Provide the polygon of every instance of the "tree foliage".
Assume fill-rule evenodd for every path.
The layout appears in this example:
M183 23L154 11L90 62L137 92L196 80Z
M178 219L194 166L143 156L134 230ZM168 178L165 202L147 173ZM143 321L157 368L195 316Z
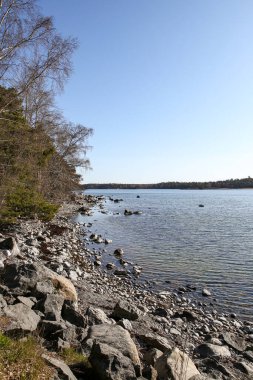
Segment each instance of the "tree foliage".
M0 5L0 208L1 218L36 215L44 220L51 217L62 200L66 198L79 185L80 177L76 172L76 166L89 167L89 160L85 157L88 149L87 141L93 130L80 124L74 124L65 120L63 116L56 108L54 98L58 91L62 90L65 82L71 72L71 56L77 45L76 40L70 37L64 38L54 29L52 18L41 15L35 0L1 0Z

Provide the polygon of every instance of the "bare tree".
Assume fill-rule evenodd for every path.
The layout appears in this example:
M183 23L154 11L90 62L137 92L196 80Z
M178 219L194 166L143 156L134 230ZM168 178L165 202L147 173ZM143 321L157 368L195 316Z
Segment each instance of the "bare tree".
M53 25L52 18L48 17L43 17L40 13L35 0L3 0L0 9L0 83L5 86L10 87L14 87L18 90L18 95L28 94L31 87L35 85L37 81L43 81L45 89L49 90L62 89L65 81L71 73L71 56L77 45L77 41L72 38L64 38L57 33ZM0 108L0 113L4 111L4 108Z

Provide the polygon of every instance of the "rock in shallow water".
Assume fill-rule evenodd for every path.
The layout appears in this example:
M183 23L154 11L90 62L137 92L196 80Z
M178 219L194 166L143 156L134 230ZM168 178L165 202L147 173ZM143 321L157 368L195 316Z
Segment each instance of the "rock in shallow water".
M205 287L202 291L202 295L206 297L211 296L211 292L207 289Z

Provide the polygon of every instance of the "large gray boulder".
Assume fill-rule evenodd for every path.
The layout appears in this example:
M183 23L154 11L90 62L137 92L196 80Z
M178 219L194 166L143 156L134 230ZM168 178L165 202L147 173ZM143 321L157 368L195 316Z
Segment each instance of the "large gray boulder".
M192 377L200 374L195 365L188 355L181 351L177 348L175 348L171 351L167 351L161 356L157 360L155 364L155 368L157 371L159 380L190 380Z
M0 316L6 317L9 322L5 324L3 328L6 334L11 335L20 335L28 333L35 331L40 321L40 317L28 306L21 303L16 303L18 304L5 306L0 312Z
M88 342L93 344L96 340L96 343L102 343L112 347L116 349L122 353L125 356L131 359L134 365L140 365L140 361L137 349L134 342L132 340L128 331L117 325L102 324L98 325L95 325L89 328L88 332L87 337L84 343Z
M16 288L20 288L24 290L29 290L32 292L38 293L38 287L36 287L37 283L40 283L41 289L43 288L42 283L47 282L46 289L51 289L50 281L53 286L54 292L59 293L63 296L65 300L69 300L73 302L77 302L77 293L74 286L70 280L54 272L48 268L41 264L35 263L28 264L16 263L12 262L7 264L4 268L1 273L1 280L3 284L7 286L11 289ZM43 291L47 294L46 290Z
M142 313L137 307L133 305L128 302L124 301L119 301L115 306L112 314L112 318L119 319L137 320L142 314Z
M134 380L137 378L133 364L130 358L124 355L117 349L109 345L100 342L98 343L95 342L93 345L89 360L99 380Z

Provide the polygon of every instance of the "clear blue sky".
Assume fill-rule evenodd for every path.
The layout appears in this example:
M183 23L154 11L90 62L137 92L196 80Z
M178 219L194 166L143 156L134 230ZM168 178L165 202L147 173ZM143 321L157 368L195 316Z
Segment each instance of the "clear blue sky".
M94 136L89 140L93 148L88 154L94 170L85 173L85 182L153 183L163 181L213 180L253 176L253 0L248 0L39 0L43 13L54 17L56 28L64 35L77 36L80 46L73 57L74 71L62 95L58 99L58 104L68 119L94 129Z

